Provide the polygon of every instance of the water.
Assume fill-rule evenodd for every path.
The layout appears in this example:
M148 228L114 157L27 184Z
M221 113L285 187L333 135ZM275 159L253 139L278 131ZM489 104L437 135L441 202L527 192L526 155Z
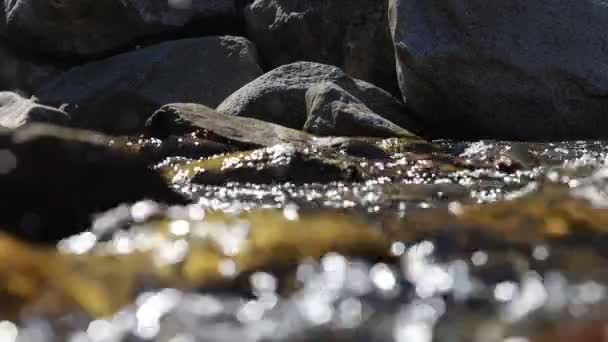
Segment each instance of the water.
M313 150L310 155L321 156L324 163L334 163L345 176L331 183L307 183L292 175L308 167L307 155L293 159L294 151L282 146L228 162L204 162L172 158L159 163L158 168L174 181L174 187L193 199L190 206L168 208L153 202L126 204L100 216L88 232L63 240L56 248L35 247L1 236L0 273L4 284L0 293L6 303L0 325L0 341L130 342L135 341L189 342L204 341L389 341L393 342L486 341L604 340L608 289L607 255L608 231L608 147L604 142L518 143L485 141L466 143L440 141L432 148L385 141L376 143L387 155L375 155L368 149ZM196 184L196 173L203 171L230 175L230 183L223 185ZM279 184L256 184L252 171L290 179ZM293 163L290 176L280 172ZM246 175L249 183L233 181Z

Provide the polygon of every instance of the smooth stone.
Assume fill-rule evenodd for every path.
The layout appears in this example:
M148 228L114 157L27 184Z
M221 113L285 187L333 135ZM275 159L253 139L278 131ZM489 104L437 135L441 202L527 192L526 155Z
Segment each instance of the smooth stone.
M417 138L415 135L385 119L371 110L363 103L339 86L330 82L323 82L308 89L305 97L308 117L303 129L307 132L320 136L354 136L387 138L392 137L408 137Z
M261 76L247 84L224 100L216 109L221 113L238 116L255 118L295 129L302 129L307 118L305 95L309 88L324 82L333 82L347 91L376 113L398 125L413 130L416 126L416 120L402 103L387 92L369 83L350 77L337 67L310 62L297 62L279 67Z
M302 147L312 143L315 138L307 133L251 118L239 117L222 114L204 105L188 103L167 104L154 113L146 125L146 135L162 139L171 135L182 135L197 131L202 131L199 135L209 139L243 147L266 147L288 142Z
M54 79L37 92L36 96L44 103L59 106L67 103L66 111L72 116L71 125L80 128L91 129L113 134L139 134L148 118L156 109L167 103L186 102L199 103L214 107L221 103L226 97L261 74L255 48L251 42L242 37L223 36L177 40L149 47L76 67Z

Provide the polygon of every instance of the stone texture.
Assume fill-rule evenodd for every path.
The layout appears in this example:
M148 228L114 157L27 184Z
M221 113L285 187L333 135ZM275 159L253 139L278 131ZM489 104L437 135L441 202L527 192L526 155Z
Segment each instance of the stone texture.
M151 170L134 155L119 152L108 147L109 138L95 133L40 124L32 124L10 132L0 130L0 186L2 190L0 223L1 227L21 237L36 241L53 241L84 230L90 224L92 216L126 202L133 202L144 199L153 199L169 203L186 203L183 199L169 188L161 177Z
M232 33L238 21L235 0L63 0L4 0L3 5L3 15L0 19L0 34L24 47L55 55L95 55L104 54L129 46L143 39L155 41L163 36L175 36Z
M309 88L305 95L308 117L304 127L304 131L320 136L342 136L387 137L415 137L413 134L376 114L364 104L339 86L330 82L324 82Z
M608 20L608 6L605 1L585 0L579 1L519 0L488 3L480 0L444 1L436 0L390 0L390 22L398 61L400 86L408 104L419 114L435 137L475 138L482 137L537 140L544 139L601 138L607 137L604 129L608 124L608 37L605 33Z
M376 113L402 127L416 127L415 120L401 102L385 91L369 83L352 78L338 68L333 66L309 62L297 62L276 68L244 86L221 103L217 108L219 112L232 115L255 118L295 129L302 129L307 117L305 98L305 94L308 89L322 82L332 82L342 87Z
M35 122L47 122L51 123L64 124L68 122L69 116L61 110L37 103L36 99L26 99L15 93L11 92L0 92L0 126L13 129L28 123Z
M387 0L256 0L244 8L247 33L259 48L262 60L270 68L299 61L311 61L338 66L351 76L370 82L394 94L398 93L395 69L395 59L387 19Z
M255 119L238 117L222 114L208 107L197 104L178 103L166 105L156 112L148 121L146 125L146 135L163 139L172 135L181 135L196 131L201 131L198 135L202 135L206 138L217 140L233 145L238 145L246 147L252 147L271 146L287 142L301 146L306 146L313 141L314 137L306 133Z
M44 103L57 106L69 104L65 109L72 117L71 124L77 127L97 130L117 134L139 133L146 120L157 109L166 103L187 102L200 103L214 107L229 95L261 74L253 44L244 38L227 36L177 40L161 44L76 67L54 79L39 90L35 95Z

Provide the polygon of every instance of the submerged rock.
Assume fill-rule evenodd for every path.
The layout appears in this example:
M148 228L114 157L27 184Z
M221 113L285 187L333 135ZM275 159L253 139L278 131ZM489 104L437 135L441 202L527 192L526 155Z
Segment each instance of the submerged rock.
M272 147L214 157L205 160L188 162L181 165L176 165L164 171L165 177L176 183L187 181L197 184L214 185L221 185L231 182L262 184L291 183L295 184L316 183L326 183L338 181L344 181L348 182L357 181L360 177L356 168L346 161L325 156L312 147L302 150L288 144L280 144Z
M306 111L305 94L308 89L323 82L332 82L340 86L368 107L374 112L400 126L414 129L415 125L409 112L402 103L385 91L373 85L363 81L351 78L340 69L333 66L309 62L298 62L279 67L263 75L244 86L224 100L217 108L219 112L232 115L255 118L271 122L295 129L302 129L307 117Z
M141 138L143 137L132 138L114 139L111 146L118 149L127 151L136 154L149 165L153 165L166 159L179 157L195 159L203 158L236 151L235 147L216 141L200 138L193 134L168 136L162 139L154 138Z
M188 1L174 0L103 0L53 1L19 0L17 1L5 1L2 7L3 11L0 22L0 33L5 37L28 48L55 55L96 55L108 53L135 43L143 38L154 40L161 35L177 36L191 34L222 34L234 32L238 20L235 0Z
M44 103L55 105L70 104L66 110L72 117L71 124L77 127L98 130L115 134L139 133L150 115L163 104L178 102L193 102L215 107L230 94L261 74L254 46L246 38L224 36L180 40L164 43L73 68L47 84L35 94Z
M368 0L309 0L305 1L283 0L256 0L245 7L244 13L248 35L259 47L262 61L270 68L299 61L309 61L338 66L351 76L374 84L392 93L398 93L395 69L395 58L388 25L386 1Z
M244 147L267 147L283 143L297 144L299 146L305 146L313 142L314 137L303 132L255 119L222 114L208 107L198 104L178 103L166 105L154 113L146 124L146 134L153 137L164 138L170 135L180 135L193 132L198 136L225 142L229 144Z
M346 154L350 156L357 157L366 158L370 160L389 160L392 156L386 151L372 142L357 140L353 139L351 140L347 140L338 144L335 144L335 147L338 148Z
M479 137L531 140L559 140L579 138L606 138L604 128L608 123L608 75L606 68L608 38L604 33L608 16L608 8L604 2L592 0L574 1L538 1L531 3L525 0L502 2L489 6L484 1L468 0L455 2L436 0L390 0L390 21L396 52L400 85L404 97L434 137L472 138Z
M60 124L64 124L68 122L69 118L68 114L61 110L37 103L37 99L26 99L15 93L11 92L0 92L0 126L7 128L16 128L25 124L33 122L44 122Z
M159 175L147 168L145 163L133 155L119 152L108 147L109 138L92 132L75 130L40 124L31 124L10 132L1 132L0 137L0 185L3 195L0 201L3 213L0 217L0 226L5 230L25 239L36 241L53 241L81 231L88 227L94 214L104 211L125 202L133 202L147 198L170 203L184 203L183 199L171 190Z
M417 138L415 135L385 119L371 110L363 103L339 86L330 82L324 82L309 88L305 96L308 115L307 120L304 125L304 131L321 136L352 136L375 137L408 137Z

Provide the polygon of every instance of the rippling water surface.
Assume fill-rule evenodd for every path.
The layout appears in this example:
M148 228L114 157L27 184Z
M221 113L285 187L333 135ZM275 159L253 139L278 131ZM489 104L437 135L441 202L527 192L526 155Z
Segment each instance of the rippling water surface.
M232 182L222 185L200 185L190 173L204 172L207 164L175 157L159 164L178 190L192 197L193 205L168 208L153 202L128 203L98 217L90 231L61 241L56 249L30 246L7 237L0 238L0 274L3 280L4 320L0 324L0 341L71 342L147 341L178 342L213 341L380 341L409 342L452 341L605 341L608 286L608 146L605 142L519 143L485 141L466 143L438 141L434 149L396 148L386 141L378 143L387 154L382 156L346 152L341 156L358 175L356 179L325 183L288 181L274 184ZM279 146L270 151L270 164L280 165L292 153ZM256 162L236 160L256 169Z

